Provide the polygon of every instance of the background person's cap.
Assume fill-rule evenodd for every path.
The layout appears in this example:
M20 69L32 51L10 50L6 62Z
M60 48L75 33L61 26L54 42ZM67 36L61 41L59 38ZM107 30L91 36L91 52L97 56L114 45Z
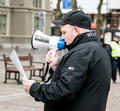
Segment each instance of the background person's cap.
M114 38L120 38L118 35L114 34L113 37Z
M91 20L89 16L85 14L82 10L78 10L80 11L71 11L66 14L62 20L57 20L53 21L53 24L59 25L63 25L68 24L73 26L77 26L81 28L91 29Z

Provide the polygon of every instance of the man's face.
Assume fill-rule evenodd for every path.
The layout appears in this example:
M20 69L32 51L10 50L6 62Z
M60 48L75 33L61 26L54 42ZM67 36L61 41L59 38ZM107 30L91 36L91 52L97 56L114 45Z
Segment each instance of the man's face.
M76 36L74 26L68 25L69 24L65 25L61 25L61 29L62 35L61 39L64 40L65 40L66 44L66 45L70 45L72 43Z

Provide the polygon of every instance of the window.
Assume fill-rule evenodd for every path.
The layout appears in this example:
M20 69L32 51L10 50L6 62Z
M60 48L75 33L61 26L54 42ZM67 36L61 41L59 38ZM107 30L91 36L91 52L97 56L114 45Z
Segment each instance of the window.
M5 5L5 0L0 0L0 4L3 5Z
M2 14L0 16L0 34L6 34L6 20L7 16L8 15Z
M40 8L41 8L41 0L33 0L33 7Z
M42 12L38 12L40 13L36 13L34 17L34 30L41 29L39 30L43 31L44 25L44 13Z
M37 30L39 27L39 17L34 17L34 30Z

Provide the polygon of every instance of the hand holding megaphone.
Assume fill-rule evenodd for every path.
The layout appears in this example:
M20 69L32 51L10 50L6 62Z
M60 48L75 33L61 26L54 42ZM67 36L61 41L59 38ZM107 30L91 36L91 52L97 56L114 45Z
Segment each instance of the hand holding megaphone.
M50 64L49 65L53 70L53 72L56 68L59 62L59 58L60 58L58 54L58 51L54 49L53 50L49 50L46 56L46 62ZM54 54L53 55L53 53L54 53Z

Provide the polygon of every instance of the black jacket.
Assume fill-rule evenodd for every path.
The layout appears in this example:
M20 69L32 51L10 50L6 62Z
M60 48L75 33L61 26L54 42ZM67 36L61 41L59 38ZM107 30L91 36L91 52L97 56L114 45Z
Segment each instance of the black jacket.
M51 83L47 84L34 83L31 87L30 89L30 93L37 101L41 101L45 103L45 107L44 111L105 111L105 110L108 94L110 87L111 71L111 67L109 58L106 52L99 43L98 44L97 38L95 33L85 33L78 36L71 45L67 46L67 47L69 51L66 55L64 55L54 73L52 78Z

